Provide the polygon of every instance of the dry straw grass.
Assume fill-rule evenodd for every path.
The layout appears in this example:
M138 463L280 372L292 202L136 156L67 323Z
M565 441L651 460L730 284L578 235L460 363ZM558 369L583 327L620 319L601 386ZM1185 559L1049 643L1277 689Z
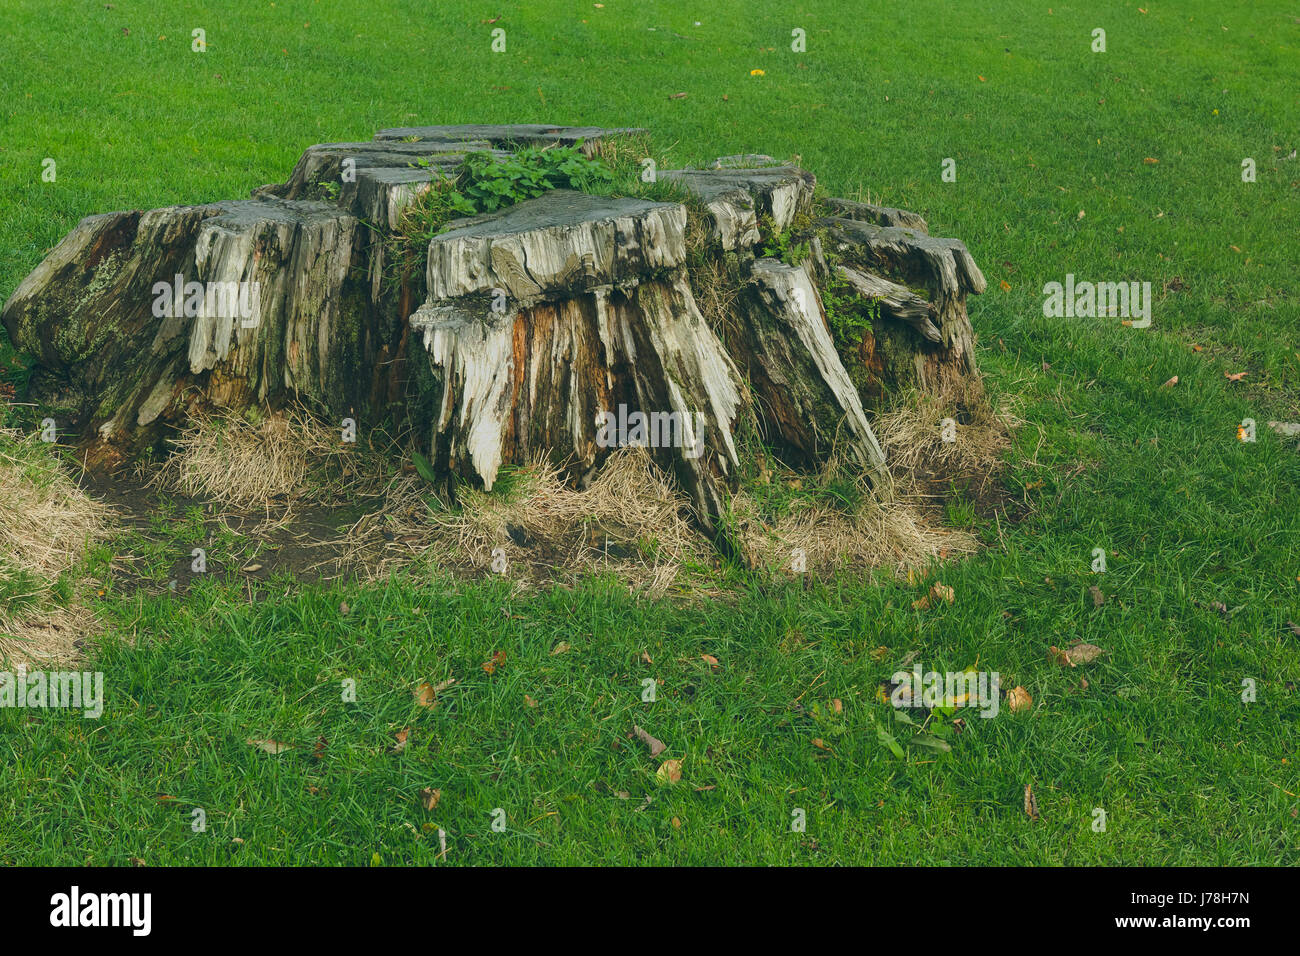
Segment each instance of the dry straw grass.
M323 426L298 409L289 409L255 423L236 417L199 416L193 419L188 427L170 440L175 450L149 480L152 484L192 498L214 502L239 512L265 511L268 524L279 524L291 519L295 502L306 497L320 504L331 497L379 492L384 480L378 469L366 469L372 462L346 450L338 431Z
M509 490L487 493L477 489L462 490L456 510L430 506L426 490L406 476L393 483L382 521L370 516L352 530L358 553L371 547L381 523L392 539L380 567L430 552L441 565L488 572L498 548L510 563L510 576L543 579L557 570L574 577L591 573L611 573L641 593L658 597L672 589L687 568L713 562L711 548L689 521L689 499L654 465L646 449L626 448L611 454L587 488L576 488L565 482L562 471L547 461L535 461L508 476Z
M903 494L914 492L927 480L972 482L983 491L1000 468L1002 452L1009 446L1012 431L1024 423L1016 416L1013 402L1007 397L995 409L978 380L970 380L958 391L948 395L936 396L919 392L911 392L895 407L877 417L874 427L897 485ZM956 419L956 441L943 441L941 422L948 417Z
M94 626L94 617L85 607L55 605L49 598L54 579L80 562L89 544L106 533L107 508L87 496L60 468L35 437L0 429L0 591L8 592L21 610L11 614L0 612L0 662L60 662L75 659L77 642L85 639Z

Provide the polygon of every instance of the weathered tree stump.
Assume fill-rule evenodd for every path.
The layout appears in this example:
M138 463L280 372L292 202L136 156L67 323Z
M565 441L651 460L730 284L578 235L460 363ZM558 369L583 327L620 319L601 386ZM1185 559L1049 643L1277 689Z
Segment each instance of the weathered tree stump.
M692 197L689 203L595 196L564 189L447 226L428 241L425 272L385 283L404 214L444 177L457 176L470 152L504 155L524 145L577 145L594 157L608 138L641 131L539 126L463 126L385 129L372 142L312 145L284 184L260 187L250 200L93 216L82 221L19 286L2 311L14 345L35 356L29 396L81 442L92 467L107 468L143 453L200 408L273 409L300 402L327 419L375 422L399 410L413 421L435 468L491 489L501 467L545 454L582 482L621 444L646 444L692 497L700 525L712 531L738 476L741 420L752 419L775 454L794 468L817 468L835 452L878 483L887 463L867 417L901 387L941 392L977 374L965 298L984 289L984 278L960 241L930 237L925 220L902 210L832 199L815 203L812 174L759 157L726 158L707 170L674 170L659 176ZM728 314L706 320L695 300L700 265L727 284ZM861 311L860 340L845 342L830 304Z

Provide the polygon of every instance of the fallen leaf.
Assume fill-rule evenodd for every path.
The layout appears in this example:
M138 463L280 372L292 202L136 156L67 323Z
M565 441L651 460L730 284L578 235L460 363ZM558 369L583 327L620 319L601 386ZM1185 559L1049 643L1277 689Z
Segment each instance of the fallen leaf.
M1026 814L1033 820L1039 820L1039 815L1037 803L1032 791L1032 786L1027 784L1024 791L1024 809Z
M719 662L717 658L707 654L702 654L701 657L715 671L719 669Z
M952 588L936 581L926 596L913 603L912 607L923 610L944 601L950 604L954 603L955 593Z
M246 743L271 754L277 755L293 748L293 745L281 743L270 739L248 739Z
M1159 159L1151 157L1147 157L1143 159L1144 164L1153 165L1159 163Z
M506 651L499 651L494 653L490 660L482 664L482 668L487 674L492 675L495 671L504 666L506 659Z
M536 700L529 695L525 693L524 698L526 706L530 708L536 708L538 705Z
M680 829L682 825L680 819L675 816L671 819L671 823L674 829Z
M828 752L832 749L820 738L814 738L811 742L814 747Z
M1179 381L1179 377L1176 374L1163 383L1161 387L1171 387L1177 385Z
M430 811L434 810L438 805L441 798L441 789L423 788L419 793L420 798L425 810Z
M561 641L555 645L555 646L550 652L551 656L562 654L567 652L570 650L570 646L567 642Z
M1073 645L1065 652L1072 665L1089 663L1105 652L1102 648L1093 644L1081 642Z
M642 662L653 666L653 661L647 652L643 651L640 658Z
M1000 288L1004 291L1010 291L1011 287L1009 283L1005 280L1000 280Z
M342 602L339 606L339 611L341 615L346 616L350 614L350 607L346 602Z
M245 573L254 573L263 569L263 565L254 563L246 566L241 570Z
M656 757L665 750L667 749L664 743L651 735L638 726L634 724L633 732L640 740L648 746L651 757Z
M422 707L431 707L436 705L438 695L455 684L457 679L451 678L432 686L426 682L422 682L416 688L413 695L417 704Z
M1288 619L1287 625L1291 631L1295 636L1300 637L1300 625Z
M1238 382L1245 378L1249 373L1245 371L1237 373L1229 373L1225 372L1225 378L1230 382Z
M831 701L831 706L832 712L838 715L842 713L843 709L842 700L837 698Z
M1007 692L1007 704L1009 709L1014 713L1020 712L1029 709L1032 705L1032 697L1022 686L1018 686Z
M669 759L660 766L656 774L656 778L661 785L669 785L677 783L682 777L681 761L676 759Z
M687 97L688 94L685 92L681 92L673 94L668 98L675 99L679 99Z
M1089 587L1089 593L1093 601L1094 607L1099 607L1105 602L1105 596L1099 587L1094 585Z
M408 726L394 735L395 743L390 751L395 754L400 754L406 749L408 742L410 729Z
M319 736L317 740L311 755L312 759L319 761L324 758L328 743L327 739L323 736Z

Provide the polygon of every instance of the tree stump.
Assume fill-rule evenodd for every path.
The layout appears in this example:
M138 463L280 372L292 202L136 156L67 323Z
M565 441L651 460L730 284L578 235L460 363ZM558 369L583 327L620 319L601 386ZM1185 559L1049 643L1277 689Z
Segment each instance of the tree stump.
M265 411L299 402L329 421L377 422L399 410L409 418L436 470L491 489L502 466L547 455L575 481L588 480L617 446L644 444L690 495L701 528L714 532L740 470L742 421L753 421L775 455L794 468L816 469L835 453L879 484L887 464L868 417L902 387L940 393L977 375L965 296L984 290L983 277L962 242L931 237L924 219L905 211L836 199L815 202L813 174L759 157L727 157L706 170L672 170L659 175L689 202L594 195L563 189L447 225L420 244L426 268L386 283L404 215L444 178L458 176L471 152L503 157L524 146L579 145L586 156L600 156L605 142L642 131L538 126L462 126L384 129L369 143L323 144L307 148L286 183L257 188L249 200L92 216L82 221L19 286L1 317L16 347L34 356L29 397L79 441L92 468L111 469L153 447L198 410ZM727 309L707 320L695 298L705 271ZM860 338L847 343L836 321L844 309L858 310Z

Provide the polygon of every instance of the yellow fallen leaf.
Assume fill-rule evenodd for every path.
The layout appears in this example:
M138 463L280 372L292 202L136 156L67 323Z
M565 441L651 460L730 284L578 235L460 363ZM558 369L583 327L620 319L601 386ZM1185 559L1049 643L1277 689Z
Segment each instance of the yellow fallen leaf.
M259 749L271 754L276 755L280 754L293 748L293 745L278 742L274 740L266 739L248 739L246 743Z
M670 785L679 782L682 776L681 761L676 759L669 759L660 766L656 774L657 781L662 785Z
M1032 697L1022 686L1018 686L1007 692L1007 704L1012 713L1016 713L1029 709L1032 705Z

